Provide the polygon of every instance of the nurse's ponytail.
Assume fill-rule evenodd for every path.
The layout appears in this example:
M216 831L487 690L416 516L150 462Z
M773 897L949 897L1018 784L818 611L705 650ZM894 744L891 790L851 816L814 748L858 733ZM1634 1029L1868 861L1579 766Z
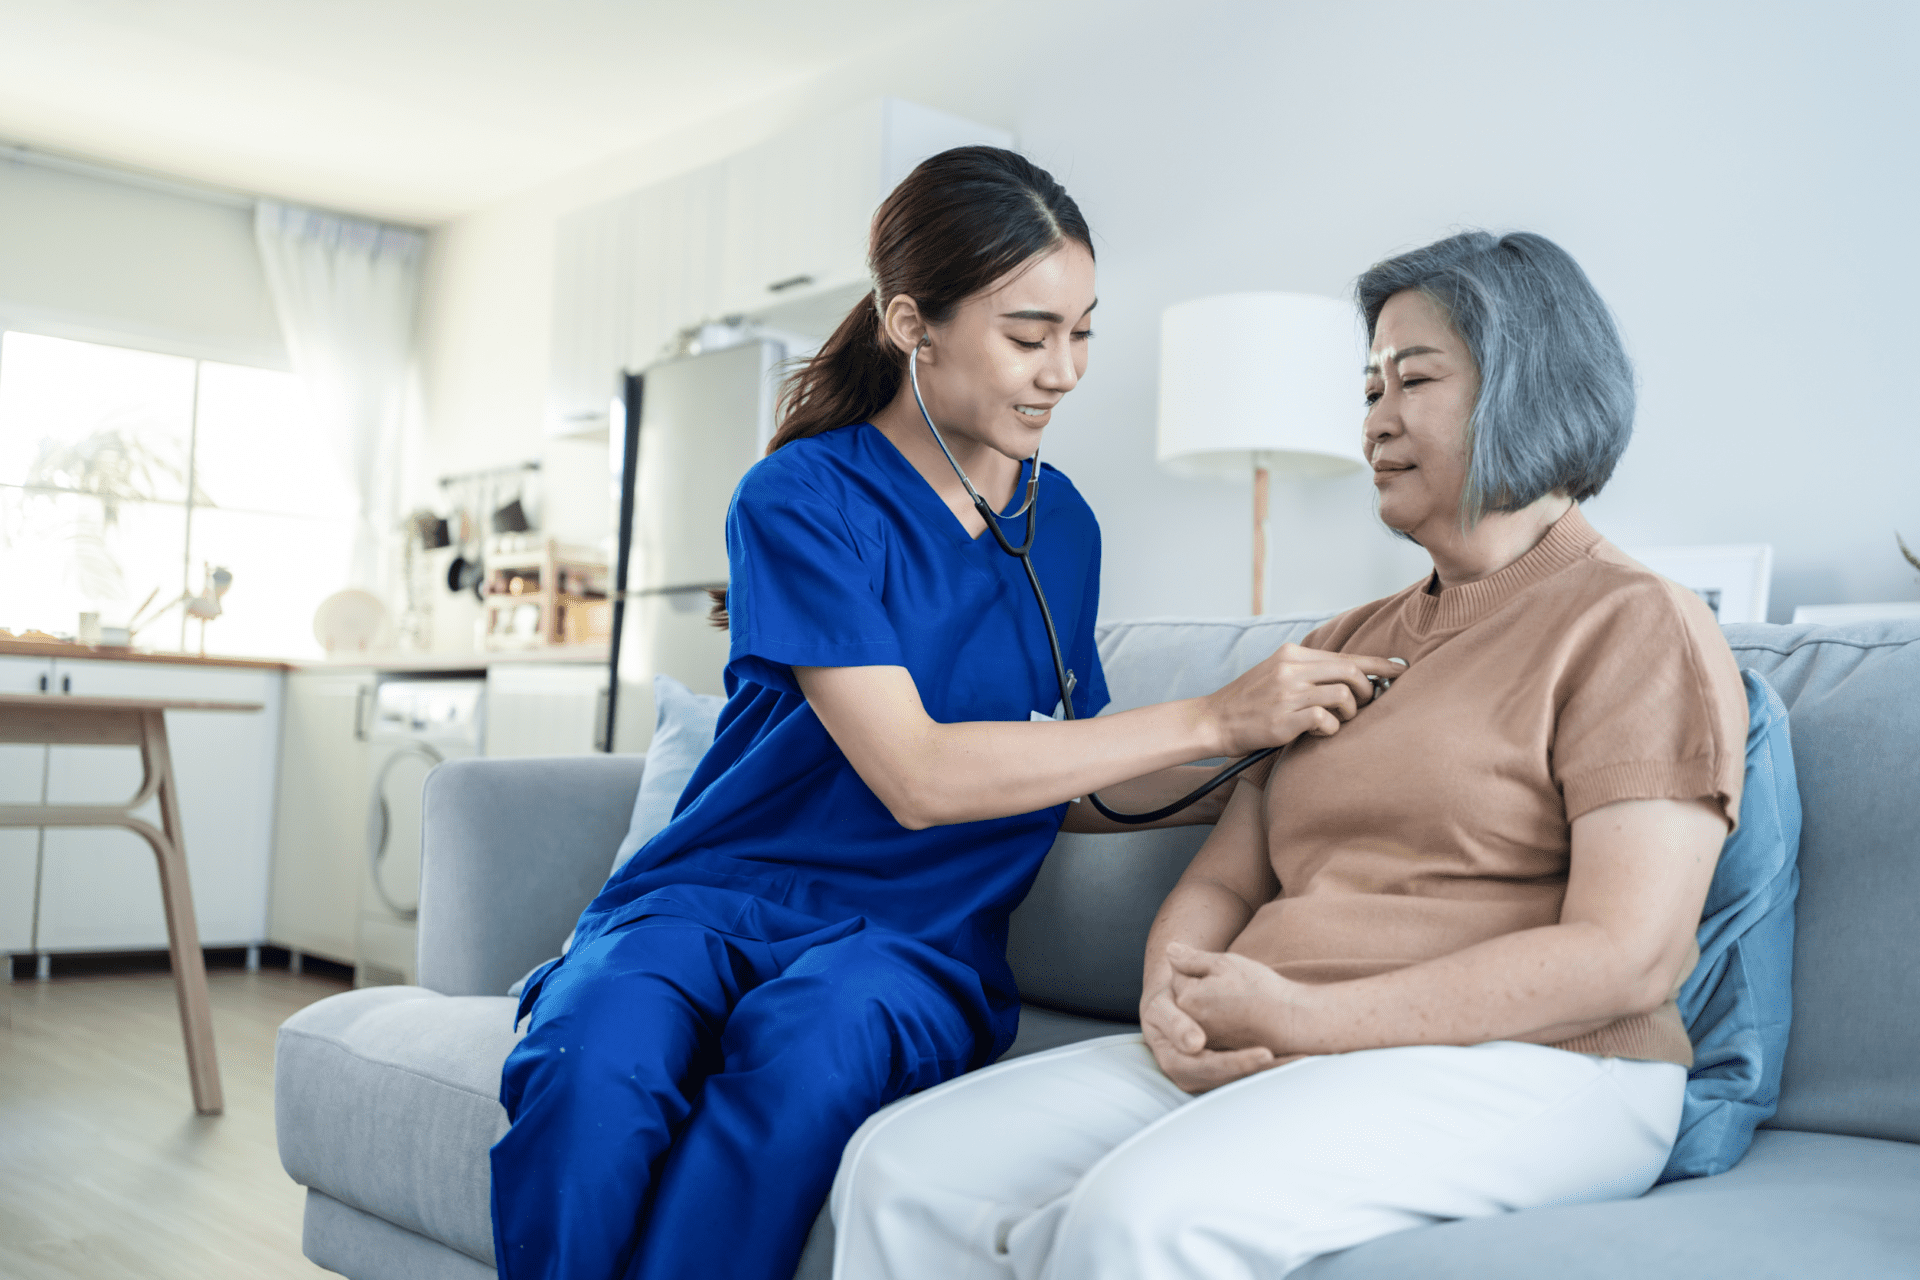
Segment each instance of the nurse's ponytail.
M903 294L914 300L922 317L935 324L947 322L966 299L982 292L1018 266L1073 239L1093 252L1090 231L1075 202L1051 175L1015 152L984 145L943 151L918 165L881 204L871 223L868 264L875 287L848 314L818 351L784 382L777 409L778 425L767 452L807 437L870 419L893 400L904 376L905 355L883 336L881 319L888 301ZM718 628L727 626L724 590L714 589L711 619Z

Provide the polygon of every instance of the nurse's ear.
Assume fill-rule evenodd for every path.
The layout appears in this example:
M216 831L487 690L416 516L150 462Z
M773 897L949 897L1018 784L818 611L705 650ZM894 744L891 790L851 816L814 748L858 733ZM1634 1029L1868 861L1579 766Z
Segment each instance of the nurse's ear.
M930 354L928 348L931 342L930 327L913 297L899 293L888 301L881 318L881 325L885 339L904 357L917 347L921 349L920 359L925 364Z

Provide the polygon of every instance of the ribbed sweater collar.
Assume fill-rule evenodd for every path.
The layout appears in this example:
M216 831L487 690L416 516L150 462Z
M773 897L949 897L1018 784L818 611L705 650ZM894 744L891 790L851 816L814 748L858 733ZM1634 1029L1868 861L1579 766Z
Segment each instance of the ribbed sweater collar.
M1421 587L1409 602L1408 623L1417 634L1463 629L1486 617L1522 591L1582 559L1600 538L1576 504L1560 517L1533 549L1511 564L1482 580L1442 590L1436 597Z

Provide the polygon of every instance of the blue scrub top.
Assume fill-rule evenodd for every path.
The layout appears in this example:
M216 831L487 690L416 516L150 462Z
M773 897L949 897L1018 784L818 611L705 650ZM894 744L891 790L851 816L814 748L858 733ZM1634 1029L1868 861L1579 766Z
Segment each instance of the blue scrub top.
M843 921L907 934L965 964L981 977L999 1041L1011 1041L1019 997L1005 958L1008 915L1028 891L1065 815L1065 804L1021 815L911 831L899 824L854 769L800 693L791 667L893 665L907 668L934 721L1024 721L1054 712L1060 699L1040 613L1020 565L986 533L972 539L938 494L877 428L863 422L790 443L751 468L736 490L727 522L731 651L716 739L691 778L671 822L613 877L580 919L575 946L648 914L698 915L719 927L776 942ZM1075 715L1095 715L1109 700L1094 641L1100 567L1100 530L1091 510L1065 475L1042 463L1037 536L1031 553L1076 682ZM1024 538L1024 516L1005 529L1015 543ZM1025 499L1025 466L1009 512Z

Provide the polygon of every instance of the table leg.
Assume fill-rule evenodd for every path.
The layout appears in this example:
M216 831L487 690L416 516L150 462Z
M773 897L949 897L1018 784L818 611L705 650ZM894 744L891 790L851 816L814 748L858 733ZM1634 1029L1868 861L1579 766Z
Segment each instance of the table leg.
M181 829L178 800L162 711L142 712L142 759L156 790L161 812L163 839L148 825L143 832L156 853L193 1100L199 1114L220 1114L223 1110L223 1097L214 1042L203 952L200 946Z

